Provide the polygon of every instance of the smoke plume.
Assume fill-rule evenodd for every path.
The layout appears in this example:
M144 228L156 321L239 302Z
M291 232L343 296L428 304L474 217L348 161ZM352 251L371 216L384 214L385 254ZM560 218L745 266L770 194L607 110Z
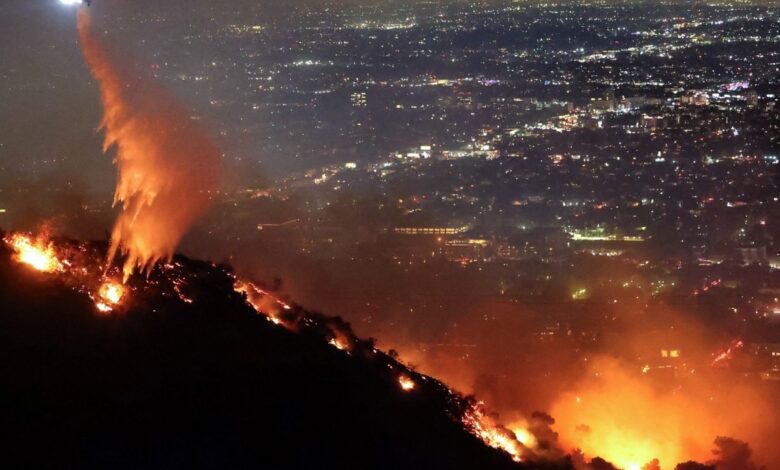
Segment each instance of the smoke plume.
M221 154L205 134L188 116L186 112L167 91L148 74L122 62L102 44L86 9L79 12L79 35L84 56L93 76L99 82L104 113L101 129L105 131L104 152L115 148L114 160L118 171L118 179L113 204L121 204L121 210L112 232L109 262L120 252L126 256L123 269L126 278L137 268L142 272L148 272L158 260L171 258L177 245L186 231L207 208L211 191L217 188Z

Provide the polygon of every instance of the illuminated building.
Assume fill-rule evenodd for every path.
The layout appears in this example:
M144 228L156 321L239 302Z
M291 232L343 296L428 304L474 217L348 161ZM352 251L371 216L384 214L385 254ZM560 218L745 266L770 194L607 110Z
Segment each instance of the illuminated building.
M399 227L393 228L393 233L401 235L456 235L464 233L471 229L470 225L462 225L464 226L454 227L445 226L439 227Z
M353 107L367 107L367 96L366 92L355 92L350 95L350 102Z

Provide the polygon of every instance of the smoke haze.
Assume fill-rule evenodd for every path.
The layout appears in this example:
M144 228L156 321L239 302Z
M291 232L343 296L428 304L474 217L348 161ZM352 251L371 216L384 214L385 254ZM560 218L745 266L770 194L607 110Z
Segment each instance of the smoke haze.
M205 210L208 205L211 191L216 189L219 181L220 153L203 131L188 116L186 112L169 93L144 72L118 60L119 55L108 50L94 28L87 9L81 9L78 19L79 36L84 56L93 76L99 82L104 113L101 129L105 131L104 152L115 148L114 159L119 174L113 204L121 204L121 211L112 231L109 260L114 259L119 252L126 255L123 272L127 278L135 268L147 272L158 260L170 258L185 232Z

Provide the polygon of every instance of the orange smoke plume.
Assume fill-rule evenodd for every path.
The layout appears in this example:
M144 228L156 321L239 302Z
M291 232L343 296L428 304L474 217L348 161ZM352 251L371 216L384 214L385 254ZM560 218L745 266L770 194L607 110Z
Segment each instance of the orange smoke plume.
M88 11L82 8L78 20L79 35L84 56L93 76L99 82L104 113L101 129L105 131L104 152L114 147L118 178L114 199L114 205L121 203L122 208L112 232L109 262L120 252L126 256L123 268L125 281L135 269L148 273L157 261L169 259L186 231L207 208L211 192L217 188L221 154L205 134L187 115L183 107L150 76L118 61L104 46L94 30Z

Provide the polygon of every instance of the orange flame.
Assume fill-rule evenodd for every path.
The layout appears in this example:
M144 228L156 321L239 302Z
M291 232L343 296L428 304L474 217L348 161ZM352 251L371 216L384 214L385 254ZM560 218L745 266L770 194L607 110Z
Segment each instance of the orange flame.
M528 424L525 422L518 422L508 426L508 427L514 434L516 438L520 443L529 448L533 448L537 447L538 443L536 438L532 432L528 428Z
M415 389L416 385L416 383L410 378L406 376L400 376L398 380L399 380L399 384L402 390L406 391L410 391Z
M121 301L125 295L125 287L120 283L112 281L105 281L100 287L98 291L98 298L95 302L97 309L101 312L107 313L112 311Z
M42 238L34 239L28 235L20 234L14 234L5 238L5 241L12 247L15 252L17 260L39 271L49 273L60 271L64 269L62 264L57 257L52 243L48 243Z
M109 261L113 260L119 251L127 256L123 266L124 280L137 268L148 274L158 261L171 258L184 233L205 210L209 201L209 193L217 188L220 155L217 149L175 100L153 79L118 62L100 41L93 30L88 11L83 8L79 14L79 33L83 52L92 74L100 85L104 116L101 126L105 131L104 151L116 148L114 160L118 170L118 180L113 203L123 206L112 233Z
M257 313L264 316L273 323L279 325L282 321L279 315L281 309L288 309L291 307L277 300L267 292L259 288L251 283L240 280L236 280L234 287L235 291L243 294L247 296L247 301L254 309Z
M728 392L720 391L712 385L711 379L690 376L683 387L664 387L663 383L654 383L630 365L611 358L598 358L592 363L593 369L571 392L561 395L552 406L551 413L556 418L555 429L564 444L570 449L579 449L588 457L600 456L621 469L640 468L657 458L662 468L672 467L677 463L689 460L705 461L711 457L711 443L716 435L732 435L741 440L753 441L762 426L757 426L769 409L763 398L752 389L738 385L728 388ZM723 413L724 409L734 403L740 403L739 413Z
M524 447L513 432L496 423L492 417L485 413L484 406L480 401L469 408L466 412L462 419L464 425L470 432L478 437L486 444L494 448L502 450L509 454L514 461L521 461L524 451Z
M333 337L328 341L329 344L342 351L350 352L352 348L352 344L350 340L341 332L337 330L332 330Z
M713 360L711 364L712 366L723 365L733 358L734 353L738 350L743 348L744 344L742 340L734 340L731 344L727 349L716 356Z

